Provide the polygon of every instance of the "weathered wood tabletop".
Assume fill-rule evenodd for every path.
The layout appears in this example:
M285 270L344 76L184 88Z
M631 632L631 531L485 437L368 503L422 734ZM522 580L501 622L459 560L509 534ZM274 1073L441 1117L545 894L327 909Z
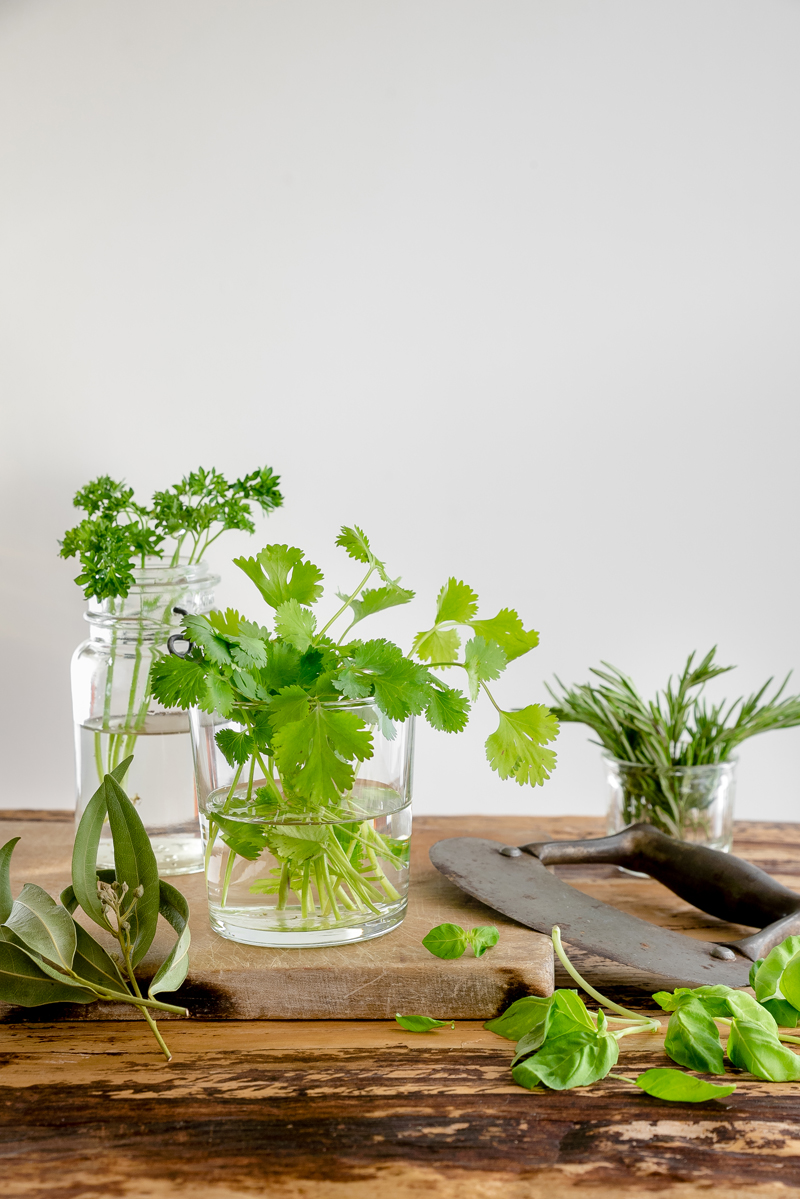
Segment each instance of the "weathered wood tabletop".
M781 1196L800 1191L800 1084L764 1084L736 1070L737 1091L725 1100L701 1105L667 1104L613 1079L565 1093L521 1090L509 1078L513 1046L469 1020L431 1034L408 1034L389 1021L170 1021L165 1027L175 1059L168 1065L160 1058L144 1024L129 1022L36 1022L36 1012L18 1013L0 1028L0 1194L53 1199L178 1196L229 1199L258 1195L393 1199L418 1194L474 1199L639 1196ZM727 927L704 916L656 884L595 867L595 874L571 875L574 885L650 919L695 935L727 936ZM800 875L800 824L739 824L736 850L794 887ZM596 820L429 819L418 822L427 833L505 837L513 829L559 837L601 833ZM642 980L584 956L580 965L593 981L643 1010L651 1007ZM669 1064L658 1034L626 1037L617 1070L631 1077L649 1066Z

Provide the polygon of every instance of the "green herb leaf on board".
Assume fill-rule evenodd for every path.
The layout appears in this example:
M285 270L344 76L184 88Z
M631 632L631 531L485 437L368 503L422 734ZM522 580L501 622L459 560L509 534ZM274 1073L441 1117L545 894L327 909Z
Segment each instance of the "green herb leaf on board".
M455 1028L455 1023L452 1021L444 1021L430 1017L419 1015L402 1015L397 1012L395 1017L397 1024L407 1031L418 1033L422 1033L429 1032L437 1028L446 1027Z
M735 1084L723 1085L713 1084L672 1068L652 1068L640 1074L635 1080L635 1084L648 1094L658 1098L678 1102L700 1103L713 1099L721 1099L733 1093L737 1089Z

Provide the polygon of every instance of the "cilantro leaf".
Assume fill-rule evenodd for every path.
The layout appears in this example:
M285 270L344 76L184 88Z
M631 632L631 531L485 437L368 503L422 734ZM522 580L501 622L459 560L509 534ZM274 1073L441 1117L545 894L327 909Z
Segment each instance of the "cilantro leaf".
M414 598L415 592L400 587L391 582L378 588L368 589L361 592L360 598L350 600L349 605L353 613L352 627L367 617L383 610L410 602ZM347 600L347 596L337 592L340 599Z
M309 696L303 688L297 685L284 687L272 700L268 715L273 729L277 730L288 724L303 720L308 715L309 707Z
M303 604L312 604L321 597L323 575L318 567L306 561L302 550L286 545L268 545L254 558L238 558L233 561L255 584L268 604L276 609L289 600L294 599Z
M313 634L316 628L316 618L309 608L301 606L297 599L290 599L277 608L275 620L275 627L276 633L291 645L303 653L311 647Z
M237 698L230 682L222 676L215 670L211 669L207 672L205 695L198 703L201 708L209 712L217 711L226 718L231 715Z
M466 726L469 717L470 705L466 697L458 690L440 685L434 681L425 711L427 721L435 729L446 732L459 732Z
M447 581L440 590L437 601L436 624L446 621L454 621L459 624L465 624L477 614L478 596L468 585L451 577Z
M191 655L185 658L165 654L155 659L151 668L150 683L152 694L166 708L179 708L186 709L200 705L206 695L205 666Z
M507 665L508 660L505 653L496 642L484 640L480 635L468 640L465 646L465 665L469 681L470 697L474 703L479 693L480 683L498 678Z
M302 719L281 723L273 739L275 757L279 770L295 792L317 805L336 801L352 789L354 778L353 758L363 762L372 756L373 740L363 721L353 713L315 704Z
M367 564L373 563L375 559L370 547L369 541L365 533L357 526L350 527L344 526L337 537L335 544L339 547L344 549L350 557L357 561Z
M183 627L188 639L193 643L201 646L205 658L219 665L231 665L233 660L227 644L213 629L207 618L201 615L190 615L183 618Z
M245 764L254 753L255 745L253 738L245 731L239 731L232 729L222 729L215 734L216 743L229 765L233 766Z
M558 722L544 705L534 704L516 712L500 712L499 728L487 738L486 745L487 758L492 769L496 770L502 779L513 777L519 785L540 785L546 781L556 762L555 752L544 747L558 735Z
M353 662L334 681L334 686L341 690L349 689L353 698L362 698L357 693L359 689L370 685L380 708L390 719L403 721L411 714L417 715L423 712L430 701L431 683L427 669L405 657L398 647L384 638L352 644L344 648Z
M539 638L538 633L533 630L526 631L517 613L511 609L503 609L491 620L477 620L471 619L466 622L473 631L488 641L495 641L503 650L509 662L538 646Z
M266 846L268 835L266 826L252 822L235 820L216 813L212 818L222 831L222 839L229 848L237 855L251 861L257 860Z
M434 663L444 663L451 664L457 659L461 641L459 634L455 629L440 629L436 627L431 630L418 633L415 638L411 649L420 659Z

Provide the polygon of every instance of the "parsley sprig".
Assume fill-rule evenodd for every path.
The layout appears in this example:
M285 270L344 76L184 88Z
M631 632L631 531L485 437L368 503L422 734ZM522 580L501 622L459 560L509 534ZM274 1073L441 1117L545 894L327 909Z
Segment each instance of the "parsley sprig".
M107 476L99 476L77 492L72 503L86 514L79 524L65 532L59 555L64 558L80 557L81 571L75 581L81 585L87 598L109 599L126 597L133 585L135 566L144 567L148 558L164 558L170 538L174 542L166 557L174 567L188 548L188 564L198 563L207 549L225 531L235 529L255 532L250 504L255 503L266 513L280 506L284 500L278 488L279 478L266 466L231 482L215 469L198 468L168 490L154 492L150 508L135 501L133 489Z
M315 610L323 595L323 572L296 547L270 544L253 557L235 559L272 611L272 629L246 619L232 609L183 618L183 631L190 647L184 657L161 655L150 673L153 694L166 706L214 711L239 726L218 731L216 743L235 773L226 800L211 817L210 852L218 833L230 850L223 889L224 904L236 854L254 862L267 847L279 863L278 874L252 884L257 891L277 893L282 907L292 891L299 894L304 915L311 912L313 884L323 909L336 918L340 903L375 912L380 902L398 897L379 862L396 863L398 850L354 810L351 794L359 767L373 756L375 739L358 701L372 702L383 730L393 737L392 723L422 715L435 729L454 734L466 727L472 704L483 691L498 712L499 726L485 744L491 769L523 786L543 784L555 764L555 753L548 746L558 733L557 721L543 705L533 704L520 711L501 710L488 687L512 661L538 644L538 634L525 628L515 610L503 609L491 619L478 618L478 597L467 584L450 578L440 590L433 627L417 635L410 655L386 638L354 639L350 633L370 615L411 601L415 594L391 577L361 528L344 526L335 543L365 569L353 591L337 595L341 603L326 621ZM314 837L297 833L297 820L316 818L353 820L334 831L329 823ZM445 683L436 672L457 667L466 672L469 695ZM293 820L291 833L271 834L263 821ZM460 653L463 628L473 633Z

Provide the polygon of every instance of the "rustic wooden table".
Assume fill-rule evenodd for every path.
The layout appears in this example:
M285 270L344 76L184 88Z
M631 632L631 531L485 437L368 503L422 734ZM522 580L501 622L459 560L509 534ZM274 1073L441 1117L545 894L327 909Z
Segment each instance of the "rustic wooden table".
M513 1046L469 1020L425 1036L405 1033L390 1021L172 1021L166 1029L175 1060L163 1063L143 1023L114 1021L34 1022L36 1013L14 1012L0 1028L0 1194L29 1199L104 1199L112 1197L237 1199L257 1195L393 1199L419 1193L469 1199L640 1196L784 1196L800 1190L800 1084L768 1085L736 1071L737 1090L728 1100L698 1105L659 1102L614 1079L566 1093L528 1092L513 1085L508 1071ZM611 871L571 877L575 885L644 916L698 936L725 929L649 881L626 879ZM800 825L740 824L736 850L793 886L800 874ZM643 1010L651 1006L641 981L585 957L581 964L592 979ZM668 1064L659 1035L626 1037L618 1069L631 1076L649 1066ZM421 820L427 831L504 836L517 820ZM600 832L599 821L542 819L523 823L530 832L574 836Z

